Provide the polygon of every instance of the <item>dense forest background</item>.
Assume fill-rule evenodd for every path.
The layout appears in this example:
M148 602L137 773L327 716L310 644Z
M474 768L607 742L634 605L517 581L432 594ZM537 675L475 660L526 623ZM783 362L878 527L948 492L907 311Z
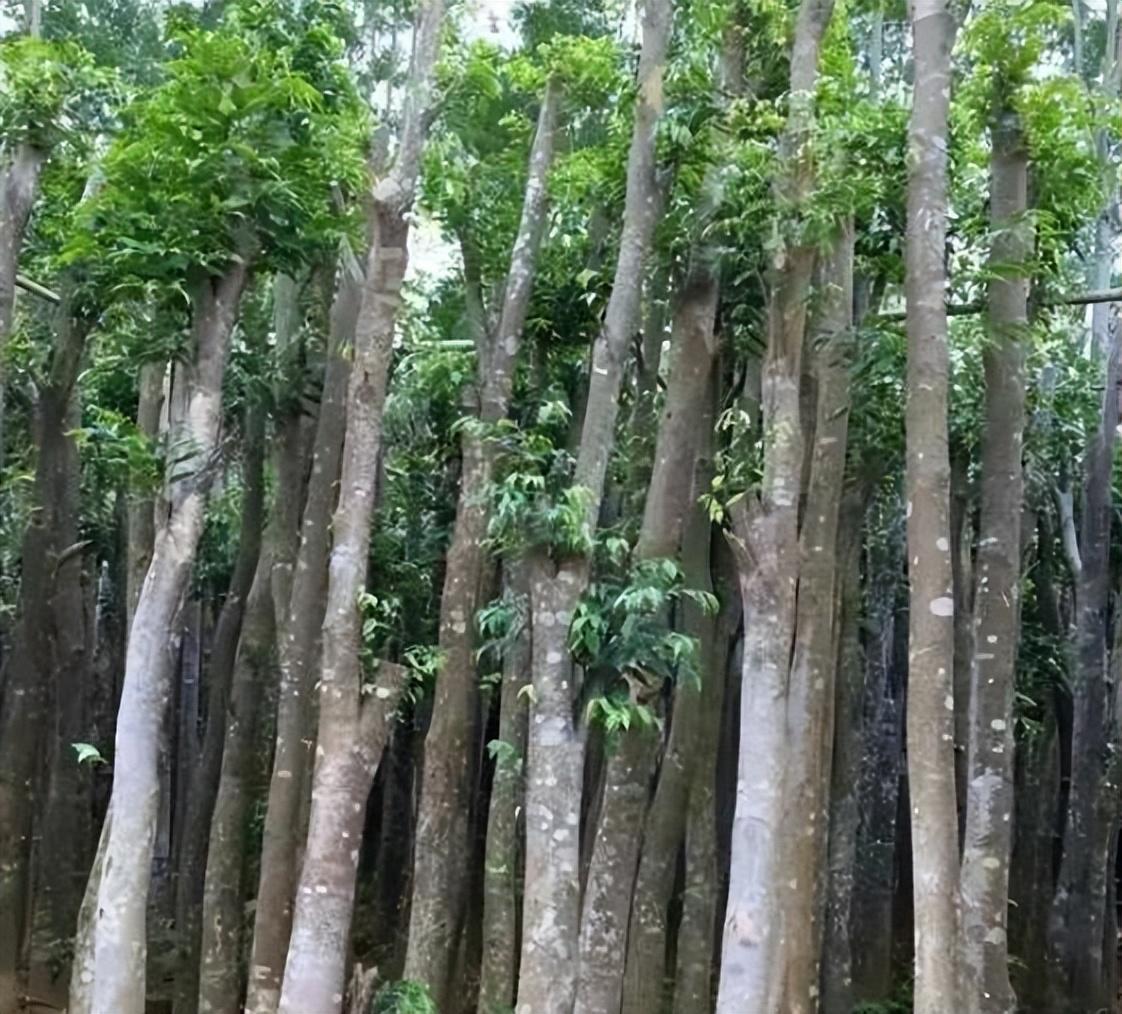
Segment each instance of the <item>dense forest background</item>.
M0 1014L504 1014L1089 1014L1120 1010L1122 687L1120 167L1122 40L1116 0L641 0L524 0L491 5L492 34L466 4L439 0L23 0L0 23L0 321Z

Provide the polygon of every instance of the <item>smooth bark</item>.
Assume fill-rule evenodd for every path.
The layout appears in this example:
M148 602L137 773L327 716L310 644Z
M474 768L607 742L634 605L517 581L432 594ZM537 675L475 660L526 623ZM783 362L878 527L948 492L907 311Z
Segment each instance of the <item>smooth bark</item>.
M167 649L172 626L187 586L202 526L206 494L212 477L221 419L221 391L230 338L247 272L244 264L236 264L216 279L200 281L193 296L193 357L183 368L188 389L185 416L174 421L172 453L179 463L168 481L166 518L156 537L155 548L130 631L114 752L113 819L110 824L95 926L93 1014L142 1014L145 1000L146 908L159 793L158 760L163 719L170 692L171 664Z
M478 722L478 677L475 656L475 618L490 557L486 544L489 516L487 500L496 448L486 432L466 427L462 439L462 467L456 519L446 561L439 632L441 666L426 743L414 854L413 890L405 978L426 983L437 1007L446 1008L452 984L451 975L468 894L470 868L460 858L467 849ZM518 356L548 204L548 185L561 93L559 83L551 80L545 88L530 157L521 220L512 250L500 317L494 334L484 333L477 344L479 420L483 427L492 426L507 417Z
M909 171L907 195L906 300L908 352L906 426L906 493L910 595L907 750L913 860L916 1014L939 1014L957 1005L958 851L954 769L954 609L949 510L950 486L947 427L948 369L945 245L947 214L947 148L952 49L956 26L946 0L917 0L912 12L914 75L913 107L909 127Z
M374 675L374 686L364 687L359 656L361 626L358 599L365 587L385 402L395 326L406 266L410 211L434 100L435 74L444 10L443 0L429 0L418 7L412 67L399 147L391 170L375 185L372 197L373 233L355 339L349 387L339 497L334 517L319 685L319 721L308 836L295 902L292 929L279 1006L282 1014L339 1014L346 980L346 955L365 805L405 680L403 668L383 661Z
M1025 422L1025 340L1028 290L1027 265L1033 249L1032 230L1027 221L1028 155L1015 114L1002 112L992 131L990 210L993 239L990 260L996 275L989 285L989 340L983 352L985 375L985 414L982 437L981 503L975 566L973 660L971 671L968 779L961 887L963 1005L970 1014L1013 1014L1016 1004L1010 983L1008 945L1009 870L1013 825L1013 707L1020 620L1021 524L1023 493L1022 445Z

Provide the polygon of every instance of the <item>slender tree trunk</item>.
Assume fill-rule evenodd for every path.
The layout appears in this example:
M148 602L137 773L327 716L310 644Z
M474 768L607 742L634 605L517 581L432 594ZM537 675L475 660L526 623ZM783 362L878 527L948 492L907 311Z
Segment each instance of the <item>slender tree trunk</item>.
M729 674L730 646L741 615L729 553L725 544L712 545L713 527L707 511L696 501L711 482L712 412L702 420L707 444L699 454L694 482L694 506L682 541L683 569L687 586L717 592L721 605L716 617L706 616L692 604L686 606L683 627L698 640L701 689L696 700L681 692L675 702L669 741L647 824L628 941L629 953L640 955L649 965L649 980L645 988L651 1007L639 1006L634 965L629 966L624 1011L657 1010L665 995L666 935L667 912L679 851L684 843L684 869L672 1007L675 1014L708 1014L713 1004L713 961L717 934L719 881L715 795L721 720ZM656 907L662 922L639 949L632 942L651 926L650 916L640 925L640 905ZM660 865L654 893L640 895L644 872L658 858ZM670 812L671 804L679 808L675 815ZM653 953L659 943L663 953Z
M151 558L155 535L155 506L153 498L147 491L140 495L129 493L127 513L126 586L126 632L131 629L132 620ZM157 439L164 405L164 389L167 363L162 361L144 363L139 370L138 391L137 428L142 436L153 442Z
M603 799L592 850L582 912L576 1011L584 1013L619 1009L624 990L625 963L618 958L628 950L628 930L645 820L660 742L653 731L642 726L620 732L619 741L609 755L604 774ZM681 476L693 473L699 437L710 414L711 387L710 378L716 351L714 325L719 285L708 265L686 280L675 315L673 334L675 362L657 435L654 461L636 553L639 561L677 557L693 488Z
M400 666L381 662L371 687L364 687L359 656L361 619L357 601L365 586L384 409L396 319L407 260L408 222L434 97L435 74L444 9L443 0L428 0L418 8L413 59L399 149L392 169L376 184L373 195L374 230L355 338L353 364L349 383L340 490L334 519L320 677L318 742L307 843L295 902L292 932L278 1009L285 1014L339 1014L345 984L347 947L366 801L406 677Z
M582 556L555 564L537 550L531 563L531 589L534 678L528 758L526 864L522 953L516 1009L519 1014L572 1014L577 980L579 912L580 827L583 787L584 735L574 722L575 672L568 646L568 627L589 579L589 561ZM656 130L663 106L663 77L671 23L670 0L646 0L642 14L643 36L637 78L638 93L628 162L624 215L615 275L602 329L594 344L574 484L588 491L587 523L594 531L602 504L626 358L639 317L642 281L657 209Z
M441 666L427 739L418 812L411 914L405 978L426 983L439 1010L449 1005L452 967L465 910L471 869L463 860L468 844L478 720L478 680L474 648L475 616L486 569L491 564L486 542L489 516L486 499L493 469L494 446L486 433L472 432L470 426L463 435L461 480L455 525L446 564L439 637ZM531 152L521 221L512 251L498 331L478 343L480 420L486 427L507 417L517 357L530 300L534 269L546 218L549 170L552 163L560 93L559 85L551 80L546 86Z
M247 603L227 707L224 744L219 784L210 828L200 920L201 932L198 1010L203 1014L239 1014L242 982L240 952L244 906L243 866L251 793L255 729L260 710L259 704L271 677L271 656L275 633L275 617L270 585L273 554L271 545L262 553Z
M760 493L735 504L733 544L737 554L745 628L740 713L740 735L736 807L732 831L730 877L717 1004L718 1014L737 1014L746 1009L768 1014L808 1001L808 992L785 996L785 948L792 932L809 932L810 926L788 919L784 909L785 851L790 845L786 815L787 774L795 759L789 750L810 746L788 729L788 679L806 674L792 668L798 612L797 595L800 565L799 504L804 471L805 440L801 405L802 364L807 302L815 257L814 249L796 244L775 255L769 309L768 347L762 380L764 467ZM775 181L776 194L796 205L809 194L815 177L805 141L812 124L820 42L834 9L830 0L804 0L799 10L791 59L791 107L782 145L785 164ZM804 693L798 720L806 722L795 734L812 736L819 720L808 712ZM805 904L795 917L809 919ZM805 777L792 783L802 793ZM813 892L813 885L802 884L801 892ZM790 683L796 692L803 678Z
M990 205L993 239L990 262L1001 269L989 285L990 341L983 350L986 391L982 446L981 507L974 593L974 647L971 680L968 782L961 888L963 1004L970 1014L1013 1014L1016 1006L1009 979L1007 930L1009 871L1013 824L1013 701L1020 622L1021 519L1023 504L1022 446L1025 421L1024 339L1027 326L1028 281L1025 271L1034 246L1031 228L1027 223L1028 155L1015 114L1003 111L993 128Z
M945 0L920 0L913 10L914 92L909 134L908 227L906 262L908 357L906 429L907 443L908 560L910 585L907 750L911 816L916 963L915 1014L942 1014L957 996L958 847L954 775L954 607L949 518L950 471L947 442L948 354L947 347L945 242L947 207L947 121L951 83L951 52L956 26Z
M500 1014L513 1006L518 952L519 878L519 813L522 808L524 792L523 777L528 731L528 706L522 691L530 684L531 656L530 632L527 625L529 587L526 565L518 560L505 563L507 592L518 602L523 613L518 630L504 650L497 751L490 799L483 875L482 960L478 1009L481 1014Z
M24 142L16 148L8 165L0 176L0 465L3 465L5 442L4 418L7 382L7 347L13 323L16 280L20 255L27 223L38 194L40 176L47 157L45 152Z
M790 804L803 823L791 829L784 876L789 877L783 915L793 924L786 936L786 1011L799 1014L818 1010L819 965L823 933L824 892L820 890L820 871L826 868L837 652L837 572L839 511L842 498L848 433L853 285L853 228L848 222L820 273L825 287L820 315L811 337L814 349L812 368L817 391L813 449L810 455L809 481L800 538L800 559L795 643L787 692L787 728L792 756L786 772Z
M208 720L203 745L190 777L177 874L175 907L176 929L182 955L175 983L174 1014L195 1014L199 1006L199 971L202 924L200 920L212 817L223 763L223 746L226 739L226 713L247 599L254 583L261 548L265 494L263 473L266 414L262 406L253 405L246 412L242 477L244 491L241 512L238 552L227 595L216 626L208 676Z
M168 638L187 586L203 522L203 514L221 422L221 390L229 342L246 276L245 264L237 264L216 280L201 282L193 300L194 357L188 366L189 388L185 418L178 421L173 437L185 449L180 475L169 483L167 521L157 534L155 548L130 632L124 685L116 732L113 797L118 800L109 830L95 925L93 1014L141 1014L144 1008L146 948L145 918L158 804L158 758L163 720L170 690L171 660L167 656Z
M527 782L525 791L526 835L521 963L517 994L516 1014L571 1014L575 995L580 908L579 888L580 834L584 749L584 731L577 726L574 715L574 672L566 650L577 578L565 567L558 567L540 550L529 561L533 687L528 744Z
M315 433L312 460L294 564L278 560L273 569L272 589L278 636L279 683L274 754L267 799L246 1003L247 1014L276 1014L289 939L304 824L300 815L302 789L312 753L306 741L314 732L314 668L323 616L331 515L335 505L346 413L345 401L350 365L344 350L353 338L361 293L360 280L353 278L343 267L332 309L330 347Z
M860 785L861 765L866 739L862 707L867 669L860 639L862 615L860 560L867 491L853 486L845 494L840 508L838 570L838 674L836 690L834 751L831 778L828 856L821 995L823 1011L851 1011L855 1002L853 964L854 950L862 945L851 934L860 816Z
M82 685L85 645L79 576L82 546L77 543L77 454L71 435L72 401L90 322L70 318L68 304L58 315L58 336L47 381L36 407L37 454L32 513L21 544L20 609L5 673L3 709L0 713L0 1012L16 1011L18 996L26 989L28 970L26 966L33 914L31 906L34 831L64 829L64 839L48 843L47 850L60 865L43 876L42 891L52 927L70 933L62 921L72 899L80 898L80 886L68 882L81 858L67 847L79 845L81 814L69 814L76 779L66 777L61 765L76 763L67 742L68 757L59 757L58 736L71 732L83 698L74 691ZM78 597L78 616L61 617L58 611ZM52 771L49 783L42 776L48 760ZM65 833L67 817L72 816L73 836Z

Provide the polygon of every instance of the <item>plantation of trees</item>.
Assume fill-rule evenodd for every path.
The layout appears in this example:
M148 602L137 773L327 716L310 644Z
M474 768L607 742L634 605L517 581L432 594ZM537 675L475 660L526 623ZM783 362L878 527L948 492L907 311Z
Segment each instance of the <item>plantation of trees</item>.
M1119 0L379 0L5 0L0 12L0 1014L1104 1014L1122 1011L1122 38Z

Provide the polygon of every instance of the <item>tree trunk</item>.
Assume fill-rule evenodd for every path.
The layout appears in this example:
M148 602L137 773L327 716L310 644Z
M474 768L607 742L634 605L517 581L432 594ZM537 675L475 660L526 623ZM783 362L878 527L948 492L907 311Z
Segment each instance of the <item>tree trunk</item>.
M16 149L9 164L0 176L0 466L3 466L5 443L4 421L7 380L7 347L13 324L16 280L20 255L27 224L39 190L39 179L47 158L46 153L27 143L21 143ZM0 971L0 976L6 976L6 972Z
M530 683L531 659L530 633L527 624L529 586L525 563L512 561L505 564L507 591L521 604L520 626L504 649L498 739L490 801L483 876L483 948L478 1009L481 1014L499 1014L513 1007L518 951L519 850L519 813L522 809L524 792L523 778L528 730L528 705L522 692Z
M210 827L202 903L198 1008L201 1014L239 1014L241 993L241 943L244 914L243 866L251 796L255 733L260 701L271 678L271 656L275 635L275 618L270 585L273 556L271 544L262 554L247 602L227 706L220 778Z
M1003 111L993 128L990 201L993 242L989 260L999 270L989 285L989 323L992 337L983 350L985 373L985 416L982 433L981 507L975 568L973 660L971 679L968 782L961 887L963 1004L968 1014L1013 1014L1016 1005L1009 979L1007 927L1009 871L1013 824L1013 705L1020 620L1021 522L1023 493L1022 446L1025 421L1024 339L1027 326L1028 279L1025 271L1033 250L1033 234L1027 222L1028 155L1015 114Z
M579 929L580 814L582 810L584 733L577 729L573 714L576 675L568 646L568 627L589 579L589 561L583 557L568 559L555 566L539 549L532 560L531 589L534 674L528 761L526 860L523 942L516 1010L520 1014L571 1014L575 998ZM670 0L649 0L644 4L634 123L629 153L622 229L613 286L601 329L594 346L573 485L588 491L586 516L589 530L594 532L603 500L608 463L615 440L615 429L625 362L639 317L642 282L657 209L656 132L663 105L663 78L672 16Z
M441 665L427 738L418 811L411 914L405 978L426 983L439 1010L449 1007L452 966L458 946L471 869L462 859L467 852L478 722L478 678L475 655L475 617L490 556L486 543L489 518L487 496L493 470L494 446L487 433L473 432L470 426L463 432L461 481L455 526L446 559L439 637ZM478 347L480 422L491 427L508 415L517 356L530 299L534 270L546 219L549 171L552 164L560 88L553 80L546 85L531 153L521 221L512 251L500 321L495 336L484 336Z
M81 721L85 645L79 576L82 546L77 542L77 452L71 435L73 396L90 323L71 318L68 304L58 314L58 336L48 379L36 407L37 454L32 513L22 538L19 613L5 673L3 710L0 714L0 1012L16 1011L18 996L27 986L27 946L30 942L33 844L35 832L64 830L64 837L47 844L47 851L60 865L43 878L46 911L51 912L50 926L69 935L71 927L63 921L81 896L80 885L68 881L81 873L81 812L71 813L74 790L80 791L81 774L63 767L77 765L68 741L60 757L59 737L69 735ZM73 608L77 599L77 616L60 614L63 607ZM42 774L50 761L50 782ZM68 818L74 834L65 833Z
M130 632L125 675L115 743L113 797L118 800L109 830L95 929L93 1014L142 1014L144 1008L146 947L145 918L159 789L157 766L163 720L170 690L171 662L167 650L168 639L188 583L203 522L203 514L221 422L221 391L229 341L247 271L239 262L218 279L201 282L193 300L194 357L187 366L189 389L185 416L172 433L183 457L174 476L169 478L167 519L156 538L155 548Z
M532 688L525 797L526 829L522 946L516 1014L572 1014L575 996L580 908L579 881L584 732L576 725L574 675L568 651L568 631L575 602L574 588L577 579L565 566L557 567L542 550L529 558L532 629Z
M801 738L792 739L788 728L788 683L796 694L813 664L792 668L792 653L796 648L797 602L800 567L799 503L804 471L805 436L802 428L802 354L806 338L806 306L816 252L800 244L781 249L774 257L768 310L768 347L762 378L764 465L760 492L735 504L733 543L737 556L745 625L737 793L731 843L730 880L722 950L717 1014L733 1014L748 1009L766 1014L813 1001L808 988L800 996L785 992L785 951L791 932L809 932L811 897L795 917L807 922L788 921L782 885L789 882L783 852L791 843L785 817L788 768L793 768L797 757L789 752L811 746ZM812 126L820 42L834 9L830 0L804 0L799 9L790 67L791 104L782 144L783 166L776 178L774 191L780 197L797 205L813 188L814 172L805 142ZM821 720L808 710L805 687L795 736L814 737ZM800 793L819 775L810 770L793 785ZM813 895L813 883L797 885L791 900Z
M181 956L176 978L173 1014L194 1014L198 1011L200 954L202 927L200 920L212 817L223 763L223 748L226 737L226 713L246 603L255 580L261 547L265 496L263 466L266 417L262 405L250 405L245 414L242 476L243 490L237 559L215 631L208 675L208 716L203 745L190 776L176 882L175 923Z
M155 506L153 497L147 492L140 495L129 494L127 512L126 587L126 636L131 627L136 607L151 558L155 535ZM164 402L167 362L161 361L144 363L140 368L138 379L138 404L136 426L141 435L154 443L158 437Z
M789 803L803 824L791 829L783 881L787 884L784 914L792 926L786 935L786 1010L794 1014L817 1011L824 894L820 889L820 871L826 867L837 654L837 589L838 527L846 458L851 371L854 237L852 223L846 223L820 273L824 286L820 317L812 331L814 380L817 389L815 425L804 516L801 528L795 643L787 689L787 735L791 755L786 772Z
M319 691L320 714L308 836L295 902L292 929L279 1007L282 1014L339 1014L346 978L347 946L366 801L405 679L404 670L387 662L380 663L373 687L364 687L359 658L361 623L358 600L366 585L370 534L394 331L407 259L408 221L432 108L444 5L442 0L428 0L418 8L409 91L398 152L392 170L376 184L372 197L374 226L354 344L338 504L334 515Z
M860 564L867 489L850 488L843 497L839 518L838 589L838 673L835 696L835 730L831 776L829 834L821 996L823 1011L849 1012L855 1004L853 957L862 941L856 941L851 933L860 817L860 776L866 736L862 707L867 669L861 643L862 597Z
M950 471L947 441L948 369L945 246L947 210L947 123L951 83L951 52L956 26L945 0L919 0L913 9L914 95L909 131L909 172L907 198L906 280L908 355L906 427L908 551L910 590L907 749L913 855L916 965L915 1014L941 1014L957 1004L958 847L954 773L954 608L949 513Z
M361 292L360 283L343 267L332 309L330 346L314 439L312 463L293 566L279 560L273 569L272 589L278 638L279 685L273 763L267 798L246 1002L246 1014L276 1014L289 940L304 825L299 816L302 790L312 750L306 740L314 734L314 668L323 616L331 516L335 503L346 411L345 401L350 365L344 351L353 337Z

